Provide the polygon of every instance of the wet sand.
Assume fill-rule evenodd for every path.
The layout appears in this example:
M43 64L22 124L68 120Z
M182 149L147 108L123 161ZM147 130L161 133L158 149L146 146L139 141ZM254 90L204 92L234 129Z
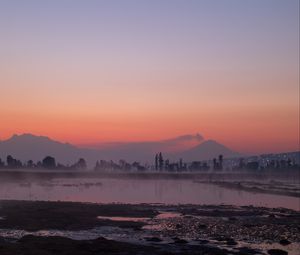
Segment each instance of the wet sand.
M277 254L287 254L296 255L300 246L300 212L282 208L274 209L259 207L245 206L241 207L221 205L217 206L194 205L130 204L103 204L60 202L23 201L9 201L1 200L0 205L0 254L124 254Z

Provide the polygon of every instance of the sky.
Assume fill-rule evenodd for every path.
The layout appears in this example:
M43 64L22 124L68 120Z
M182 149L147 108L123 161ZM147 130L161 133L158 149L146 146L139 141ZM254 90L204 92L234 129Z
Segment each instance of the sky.
M214 139L239 152L252 153L277 152L299 150L299 0L140 0L88 0L26 0L0 0L0 140L6 139L13 134L31 133L48 136L54 139L75 144L92 144L102 142L148 141L165 139L181 135L199 133L207 139Z

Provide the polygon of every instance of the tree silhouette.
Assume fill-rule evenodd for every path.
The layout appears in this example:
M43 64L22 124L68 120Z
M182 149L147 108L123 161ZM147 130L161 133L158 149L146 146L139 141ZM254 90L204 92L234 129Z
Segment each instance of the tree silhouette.
M157 161L159 161L159 157L157 153L155 156L155 170L158 170L159 166L159 162Z
M4 167L4 163L0 157L0 168L3 168Z
M10 168L21 168L22 166L22 162L19 160L15 159L10 155L8 155L7 158L7 166Z
M56 168L59 169L64 170L68 170L69 168L69 166L65 166L64 164L58 163L57 164Z
M165 161L165 169L168 170L169 170L170 162L168 159L166 160Z
M14 163L15 159L10 155L8 155L6 160L8 168L9 167L13 167L14 165Z
M216 170L217 168L217 164L218 166L217 161L215 157L213 160L213 169Z
M183 162L182 158L180 158L179 163L179 169L182 170L183 168Z
M81 158L80 158L77 163L76 163L71 167L77 170L86 170L87 166L85 159Z
M44 158L42 162L42 166L45 168L49 169L53 169L56 168L56 163L55 158L51 157L52 156L48 156Z
M239 169L244 169L245 167L245 165L244 158L240 158L239 163Z
M159 170L162 171L163 169L164 160L163 159L162 153L160 151L159 156Z
M223 154L219 155L219 170L223 170L223 155L221 155Z
M95 171L100 170L100 164L98 160L97 159L96 164L94 168Z
M27 163L27 167L29 168L33 168L34 166L34 164L32 160L28 160Z

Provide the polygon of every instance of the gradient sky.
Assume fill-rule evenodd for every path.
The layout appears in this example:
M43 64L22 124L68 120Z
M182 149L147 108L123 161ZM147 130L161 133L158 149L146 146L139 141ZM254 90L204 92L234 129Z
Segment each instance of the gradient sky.
M137 141L162 139L184 134L200 132L205 138L212 138L240 152L253 153L299 150L299 0L293 0L179 0L128 0L86 1L66 0L32 1L0 0L0 139L5 139L15 133L33 133L76 144L83 144L114 141Z

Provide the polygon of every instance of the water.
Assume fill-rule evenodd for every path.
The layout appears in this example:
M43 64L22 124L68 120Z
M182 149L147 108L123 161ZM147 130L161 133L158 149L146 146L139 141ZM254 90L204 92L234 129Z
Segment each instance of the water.
M278 195L255 193L224 188L207 183L198 183L190 179L156 179L134 178L83 178L67 177L65 178L56 178L46 179L42 178L14 180L4 181L0 183L0 199L33 200L58 201L90 202L99 203L152 203L175 204L211 204L216 205L220 204L261 206L274 208L278 207L282 207L296 210L300 210L300 198Z

